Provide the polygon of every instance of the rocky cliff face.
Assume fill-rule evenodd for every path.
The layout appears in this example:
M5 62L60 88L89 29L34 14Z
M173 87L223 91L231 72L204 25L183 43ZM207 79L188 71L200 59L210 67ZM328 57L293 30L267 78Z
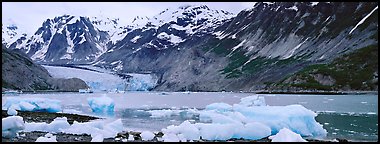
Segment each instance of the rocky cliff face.
M23 53L19 51L14 50L6 49L4 45L2 47L2 87L4 88L11 89L32 91L33 90L52 90L73 91L77 91L82 88L88 88L85 82L79 79L55 79L50 76L46 69L39 65L35 63ZM65 85L69 83L69 85Z

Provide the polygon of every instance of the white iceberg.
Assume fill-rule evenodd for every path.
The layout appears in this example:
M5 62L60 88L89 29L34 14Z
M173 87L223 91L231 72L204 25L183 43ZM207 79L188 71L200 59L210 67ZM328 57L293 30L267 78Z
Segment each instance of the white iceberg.
M44 98L29 98L21 97L23 98L17 97L7 97L4 104L2 109L9 109L13 104L16 109L16 110L27 111L38 111L53 112L57 112L62 111L61 105L61 101L57 100L50 99Z
M250 96L242 98L241 99L241 100L239 104L240 105L249 107L254 106L266 106L265 99L264 97L261 97L257 95L252 95L254 96Z
M104 95L101 97L89 97L87 100L90 107L95 114L102 115L113 115L114 111L114 104L115 106L114 100Z
M53 136L51 133L48 133L43 137L36 138L38 139L34 142L57 142L56 137L57 136Z
M7 113L8 115L12 115L13 116L17 115L17 113L16 109L20 109L16 107L18 106L14 105L12 105L8 108Z
M272 140L272 142L308 142L302 138L300 134L295 133L292 131L286 128L284 128L280 130L276 135L272 136L271 136L268 138Z
M224 103L213 103L208 105L204 108L207 110L215 110L221 112L232 111L232 106L228 104Z
M37 123L33 122L29 123L25 123L25 129L22 131L29 132L34 131L38 131L56 133L61 132L73 134L88 134L94 136L96 136L100 134L105 138L110 138L114 137L120 132L124 130L124 128L121 119L119 119L112 121L112 119L100 120L95 120L88 122L81 123L74 121L72 125L68 124L66 116L61 118L57 118L53 120L54 121L49 124L48 124L44 122Z
M154 133L153 133L149 131L143 131L140 135L142 139L142 140L147 141L147 140L151 140L155 137Z
M91 142L103 142L104 138L102 134L98 134L94 136L92 134L91 136L92 138Z
M200 138L210 140L227 140L231 138L241 138L254 140L261 139L268 136L276 134L281 130L279 129L287 128L302 136L307 136L319 138L323 138L327 135L327 131L314 119L318 115L312 111L307 109L301 105L275 106L267 106L264 98L255 95L243 98L242 98L240 103L230 106L229 104L221 103L214 103L206 106L205 110L199 111L195 111L199 116L200 123L191 124L189 121L185 121L181 124L177 126L172 125L162 129L165 135L170 135L163 139L167 141L188 140L195 140Z
M25 125L22 117L18 116L8 116L10 117L2 118L2 137L9 138L11 138L17 136L17 132L24 129L25 127Z

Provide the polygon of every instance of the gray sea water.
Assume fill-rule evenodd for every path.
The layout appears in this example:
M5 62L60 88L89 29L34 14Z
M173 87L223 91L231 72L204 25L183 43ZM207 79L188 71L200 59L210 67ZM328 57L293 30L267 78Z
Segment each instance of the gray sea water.
M188 117L184 112L166 117L153 117L146 111L167 109L176 110L186 109L190 108L203 109L206 105L217 102L222 102L231 104L239 103L240 99L254 94L250 93L209 92L127 92L125 93L92 93L88 94L70 93L47 93L33 94L3 95L2 98L3 105L8 97L38 97L56 99L62 102L64 109L74 109L81 112L82 114L93 115L86 99L89 97L100 96L105 94L110 97L115 101L115 113L114 118L121 118L125 127L131 130L139 131L143 130L158 131L170 125L178 125L187 120L199 121L198 117ZM378 141L378 95L308 95L286 94L259 94L265 98L267 105L274 106L283 106L293 104L299 104L317 113L316 119L328 132L326 139L342 138L354 141Z

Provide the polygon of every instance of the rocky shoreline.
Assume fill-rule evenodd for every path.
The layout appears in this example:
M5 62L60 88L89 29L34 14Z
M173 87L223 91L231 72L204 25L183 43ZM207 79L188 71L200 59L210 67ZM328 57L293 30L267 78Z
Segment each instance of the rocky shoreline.
M44 122L49 123L53 121L57 117L67 117L69 123L71 124L75 121L82 122L87 122L91 120L100 119L96 117L75 114L59 113L35 112L18 111L18 116L23 117L25 122ZM135 132L126 130L117 134L114 138L106 138L102 141L104 142L144 142L140 136L141 132ZM85 134L71 134L65 133L59 132L61 133L56 133L52 134L56 137L57 142L91 142L92 138L91 135ZM2 138L2 142L35 142L38 137L44 136L47 132L34 131L32 132L19 132L19 137L9 138ZM256 140L238 139L234 138L227 140L206 140L202 139L198 140L194 140L193 142L272 142L268 137L262 139ZM160 140L164 134L161 132L155 133L154 140L150 140L150 142L159 142L159 138ZM319 140L313 139L305 139L309 142L332 142L330 141ZM5 110L2 110L2 118L8 117L8 116ZM347 140L343 139L337 139L338 142L348 142ZM130 134L133 136L133 140L128 140Z

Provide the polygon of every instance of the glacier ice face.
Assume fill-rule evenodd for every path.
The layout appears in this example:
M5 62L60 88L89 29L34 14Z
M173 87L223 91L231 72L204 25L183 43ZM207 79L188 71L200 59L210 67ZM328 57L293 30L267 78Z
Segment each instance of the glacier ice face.
M290 130L286 128L284 128L280 130L276 135L272 136L269 137L269 139L273 140L270 142L307 142L307 141L303 139L300 135L300 134L295 133Z
M87 100L89 105L94 113L100 115L113 115L114 113L114 104L115 106L114 100L104 95L100 97L89 97Z
M128 84L126 89L129 91L147 91L154 88L157 84L158 79L153 75L149 74L144 74L128 73L128 75L132 76L129 80Z
M2 137L11 138L17 136L17 132L24 129L25 128L25 124L22 117L18 116L8 116L10 117L2 118Z
M51 113L62 111L61 105L61 101L57 100L50 99L44 98L27 98L11 97L7 97L7 98L4 105L3 106L2 105L3 109L7 109L11 108L12 104L16 110L27 111L38 111L53 112Z

